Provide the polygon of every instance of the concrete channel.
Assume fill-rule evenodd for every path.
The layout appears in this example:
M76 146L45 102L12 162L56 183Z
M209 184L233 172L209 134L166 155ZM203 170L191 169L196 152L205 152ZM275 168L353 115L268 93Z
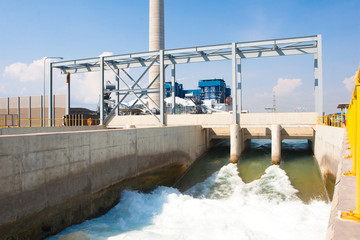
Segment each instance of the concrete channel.
M204 128L200 125L190 125L188 126L148 127L129 129L103 129L95 128L94 130L75 128L70 131L32 133L27 130L2 132L0 139L0 162L1 166L0 173L0 239L41 239L58 232L69 226L103 214L117 203L122 190L129 189L147 191L159 185L170 186L183 174L190 165L210 147L211 133L210 127ZM346 129L317 125L314 128L313 150L330 196L335 186L332 204L332 210L326 239L344 239L342 236L349 236L345 239L354 239L355 234L343 233L347 229L355 229L352 224L338 219L338 211L352 209L355 201L352 202L351 191L355 191L354 182L350 177L343 177L340 173L346 171L350 164L343 158L347 153L345 141Z

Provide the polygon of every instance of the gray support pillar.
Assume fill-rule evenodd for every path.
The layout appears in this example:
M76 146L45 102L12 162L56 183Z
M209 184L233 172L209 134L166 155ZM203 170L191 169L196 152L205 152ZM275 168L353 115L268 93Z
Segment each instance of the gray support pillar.
M20 98L18 95L17 104L17 116L18 114L17 121L17 127L20 127Z
M28 113L29 123L29 127L31 127L32 116L31 115L31 96L29 96L29 106Z
M56 126L56 118L55 120L56 116L56 95L53 95L53 116L55 117L52 118L53 126Z
M241 145L242 141L240 129L240 125L238 124L231 124L230 127L230 162L233 163L237 163L239 158L241 154L241 149L242 149Z
M176 105L175 98L175 78L176 80L175 64L172 65L171 74L171 91L172 105L172 109L171 113L174 114L175 114L175 109Z
M149 0L149 50L154 51L163 50L165 46L164 37L164 0ZM153 81L159 73L160 69L159 66L152 66L149 71L149 84ZM160 104L160 93L152 93L148 96L153 99L156 104ZM159 78L153 83L152 88L160 88ZM156 106L149 100L149 108L153 110Z
M279 125L272 125L271 128L271 156L272 164L280 165L281 155L281 141L282 143L281 136L281 126Z
M239 123L237 113L237 73L236 68L237 70L236 55L236 43L232 43L232 92L232 106L233 118L233 122L234 124Z
M70 74L68 71L66 79L67 87L67 100L66 115L69 115L70 114L71 104L71 89L70 80L71 82L70 78Z
M160 118L161 124L166 125L165 119L164 104L164 85L165 81L164 70L164 50L160 50L160 87Z
M311 139L309 139L307 140L308 144L308 148L312 150L313 152L315 148L314 147L314 137Z
M43 127L44 127L44 121L45 121L43 117L44 117L44 114L43 114L45 110L44 109L43 102L44 104L45 98L43 100L43 96L40 96L40 126Z
M116 91L117 89L116 96L116 103L117 107L116 112L116 116L119 116L120 114L120 110L118 104L120 100L120 91L119 93L120 87L120 81L119 77L118 77L120 73L119 69L117 69L117 74L115 78L116 84Z
M103 125L104 123L104 58L102 55L100 58L100 92L100 125Z
M318 38L317 43L317 53L314 54L314 73L315 81L314 85L315 99L315 111L318 112L319 116L323 116L323 85L322 64L322 44L321 35L317 35Z
M241 65L241 59L239 56L237 59L237 112L240 116L242 109L242 82ZM240 119L239 120L240 122Z
M7 115L11 114L10 113L10 109L9 111L10 107L10 99L11 98L7 97Z
M53 74L52 63L50 63L49 70L49 107L48 105L49 113L49 126L54 126L52 125L53 113L53 101L52 103L53 97ZM45 110L45 105L44 108Z

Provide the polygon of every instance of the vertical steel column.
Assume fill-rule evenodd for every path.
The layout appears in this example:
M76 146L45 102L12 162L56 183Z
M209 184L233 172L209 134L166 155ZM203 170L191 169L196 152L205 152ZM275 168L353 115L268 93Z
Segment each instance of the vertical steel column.
M50 67L49 65L49 107L48 105L49 113L49 126L54 126L52 125L53 111L53 101L52 103L53 97L53 74L52 63L49 63ZM45 110L45 105L44 108Z
M20 98L18 95L17 108L17 115L18 113L17 122L17 127L20 127Z
M116 112L116 116L119 116L120 114L119 105L120 97L119 93L120 95L119 89L120 91L120 80L118 76L119 76L120 72L119 68L118 70L117 68L117 74L115 78L116 84L116 91L117 89L116 96L116 105L117 107Z
M9 111L10 105L10 100L8 96L7 99L7 115L11 114L10 113L10 109Z
M40 122L39 126L44 127L43 117L45 115L43 114L44 110L43 104L45 100L44 101L42 94L40 97Z
M165 120L164 105L164 83L165 79L164 72L164 50L160 50L159 52L160 56L160 118L161 124L165 125L166 124Z
M172 92L171 90L172 105L172 109L171 113L174 114L175 114L175 105L176 107L175 98L175 64L172 64L171 75L172 79L171 80L171 88Z
M319 86L318 81L319 83L318 76L318 53L314 53L314 86L314 98L315 112L318 112L319 116L321 116L323 115L319 113Z
M315 97L315 111L318 112L319 116L323 116L323 86L322 65L322 52L321 35L317 35L317 53L314 54L314 73L315 81L314 85Z
M324 111L323 108L323 79L322 60L322 38L320 34L318 36L318 42L317 46L318 50L318 79L319 97L318 101L319 107L319 112L320 116L322 116Z
M56 126L55 121L56 123L56 118L55 120L56 116L56 95L53 95L53 116L55 117L52 118L53 126Z
M237 74L236 67L237 69L236 56L236 43L232 43L232 105L233 119L233 123L236 124L240 122L238 122L237 111Z
M67 89L67 100L66 115L69 115L70 114L71 104L71 94L70 96L71 92L70 77L71 76L69 72L68 72L66 77Z
M31 127L31 119L32 121L31 112L31 96L29 96L29 109L28 113L29 121L29 127Z
M104 58L102 55L100 58L100 90L101 88L100 95L100 125L103 125L104 123Z
M237 57L237 112L239 115L239 119L242 109L242 82L241 65L241 58L239 57ZM240 122L240 119L239 120Z

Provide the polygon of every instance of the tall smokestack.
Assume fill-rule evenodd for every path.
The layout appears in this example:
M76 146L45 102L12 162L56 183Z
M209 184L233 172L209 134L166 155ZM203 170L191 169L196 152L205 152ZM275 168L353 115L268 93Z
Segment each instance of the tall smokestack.
M149 51L155 51L159 50L164 49L165 45L164 40L164 0L149 0ZM155 77L159 74L160 70L160 66L153 66L149 71L149 83L151 83ZM153 99L156 104L160 105L160 93L153 93L148 95ZM155 88L160 89L160 77L153 84L150 88ZM157 107L150 101L149 104L150 109Z

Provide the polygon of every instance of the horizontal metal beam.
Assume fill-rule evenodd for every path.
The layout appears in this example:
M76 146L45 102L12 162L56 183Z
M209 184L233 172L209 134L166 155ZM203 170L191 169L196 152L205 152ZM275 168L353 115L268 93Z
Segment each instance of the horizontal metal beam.
M317 41L317 36L315 35L316 36L303 37L293 38L275 39L260 41L252 41L248 42L236 43L236 47L247 47L262 46L271 45L275 43L278 44L300 43L310 42L314 42Z
M306 36L308 37L287 38L235 43L237 50L237 55L241 58L253 58L307 54L313 54L317 52L317 46L318 36ZM164 65L176 64L195 63L199 62L231 60L232 44L220 44L197 47L164 50ZM104 70L127 68L131 68L148 67L160 53L157 51L146 52L126 54L110 56L104 56L105 65ZM58 62L53 63L53 67L60 69L62 73L79 73L96 71L100 71L100 57ZM155 60L154 65L160 65L159 60Z
M281 50L281 49L269 51L258 51L254 52L244 51L239 51L238 56L242 58L254 58L265 57L284 56L304 54L312 54L317 52L316 48L296 48L298 49ZM164 61L165 65L177 64L194 63L210 61L216 61L231 60L231 52L226 52L221 54L213 55L207 55L205 61L205 58L201 56L184 56L170 59L166 58ZM149 67L150 62L145 61L141 63L139 62L116 63L112 63L115 69L128 68ZM97 71L99 70L99 65L95 65L86 67L87 68L65 69L63 70L64 72L77 73ZM104 70L110 70L109 66L105 66ZM153 65L160 65L157 61Z

